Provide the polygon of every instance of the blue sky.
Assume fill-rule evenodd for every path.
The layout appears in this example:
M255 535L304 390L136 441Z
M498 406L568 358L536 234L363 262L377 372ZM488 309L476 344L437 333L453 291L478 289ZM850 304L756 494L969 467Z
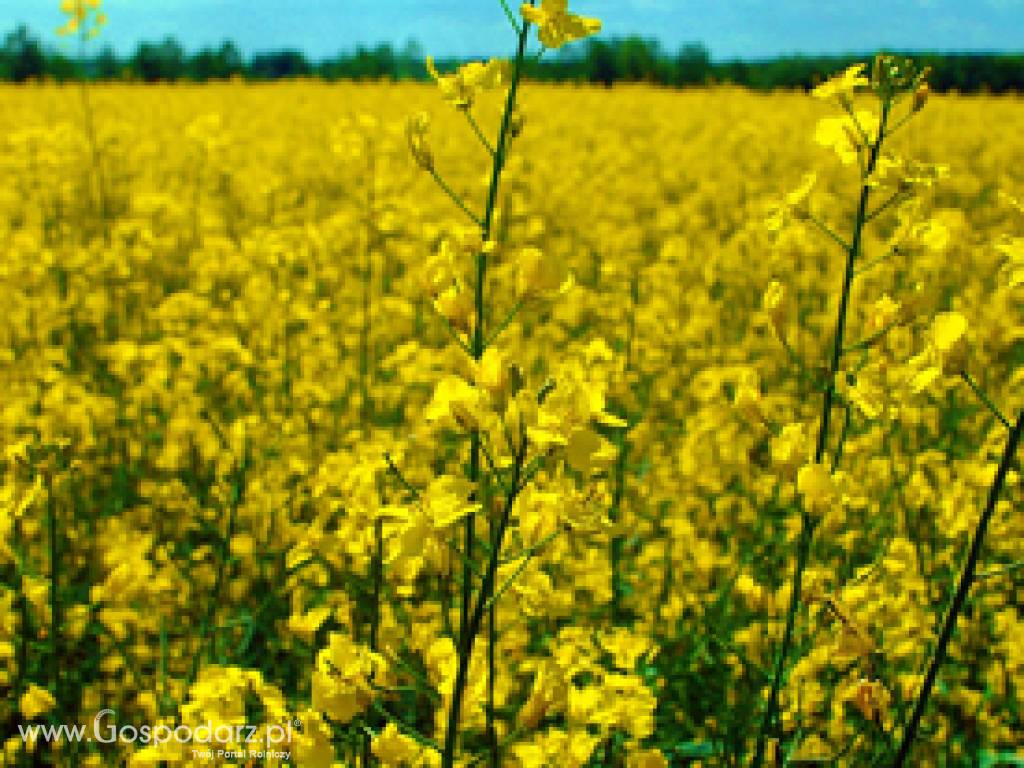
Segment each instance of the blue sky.
M689 41L703 41L716 59L739 57L752 58L791 53L865 53L881 48L944 50L1024 50L1024 0L569 0L572 10L604 19L606 34L637 33L659 39L669 50ZM497 0L104 0L110 23L103 37L123 53L131 50L140 39L155 40L172 33L190 50L231 37L245 52L295 46L316 58L365 43L419 41L426 53L440 56L502 54L510 50L510 32ZM54 29L62 22L57 0L0 0L0 32L23 22L56 44Z

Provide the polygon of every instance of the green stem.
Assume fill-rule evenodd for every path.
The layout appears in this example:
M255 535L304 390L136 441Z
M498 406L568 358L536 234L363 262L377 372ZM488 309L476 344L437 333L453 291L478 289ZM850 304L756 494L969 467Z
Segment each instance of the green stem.
M515 570L492 595L487 602L486 609L492 610L501 596L513 585L518 577L523 573L540 549L542 545L550 541L562 531L557 531L548 536L524 554L520 563Z
M205 614L200 627L199 648L193 658L186 690L195 682L203 656L209 656L215 644L211 639L211 648L207 648L207 640L211 632L211 628L227 574L227 568L230 555L230 543L234 533L238 510L243 500L246 485L247 457L235 471L233 481L225 534L220 543L215 579Z
M462 340L455 329L446 317L439 312L433 301L428 302L431 309L442 322L442 324L448 333L451 339L468 355L472 356L472 350L466 342Z
M861 140L864 146L868 146L871 142L869 137L860 122L853 108L852 102L846 98L841 98L840 102L842 106L847 113L856 129Z
M890 331L904 324L903 321L898 320L890 323L874 333L849 346L844 349L844 354L856 351L867 349L883 339Z
M975 529L968 557L955 594L944 621L935 650L895 759L891 768L902 768L909 757L912 746L940 668L943 663L960 614L966 603L980 557L986 531L1017 450L1024 427L1024 410L1022 410L1007 440L1006 446L988 495L986 505Z
M378 638L381 615L381 595L383 579L383 520L378 517L374 525L374 535L375 545L371 563L372 596L369 637L369 650L375 653L378 649ZM371 766L372 756L372 738L366 734L363 747L363 764L364 768ZM373 728L375 724L371 718L369 725ZM372 674L369 681L373 682Z
M402 472L397 466L388 452L384 452L384 458L390 472L396 477L403 488L411 494L414 498L418 498L420 494L419 490L409 483Z
M979 399L996 417L1006 429L1011 429L1011 425L1009 421L986 393L977 383L971 375L965 370L961 372L961 376Z
M473 615L469 611L473 590L471 563L475 538L475 513L467 514L464 524L464 550L463 591L460 620L458 672L445 735L442 768L452 768L454 764L461 708L472 650L482 619L483 609L492 589L501 545L511 506L517 493L522 461L520 457L515 467L500 526L493 539L487 573L484 578ZM511 122L522 71L530 24L524 19L520 29L516 56L495 152L483 219L477 220L481 227L481 239L485 243L490 239L500 182L506 159L511 133ZM487 255L482 249L477 255L475 289L475 321L472 337L472 357L479 362L485 350L485 288ZM481 437L478 430L473 430L468 481L475 487L480 484L481 452ZM525 435L521 442L525 447Z
M500 767L500 751L496 725L495 706L496 660L495 656L497 640L497 624L495 599L490 599L487 604L488 622L488 640L487 653L488 675L487 679L486 732L492 768Z
M521 475L526 453L525 428L521 435L520 449L516 456L511 484L504 502L494 539L494 543L476 602L464 632L460 633L460 644L456 677L448 715L442 759L442 768L453 768L462 706L474 644L479 632L486 606L493 592L498 569L500 549L508 527L512 508L522 487Z
M493 157L495 153L494 148L484 134L469 108L466 109L462 110L473 131L484 147L491 155Z
M612 598L612 622L617 625L625 625L626 617L623 603L625 595L624 582L622 572L622 563L625 540L620 531L616 530L612 537L610 555ZM618 455L615 467L615 485L609 511L609 521L617 528L620 521L622 500L624 496L626 467L628 452L628 445L621 430L616 434Z
M364 432L368 432L372 413L370 405L370 343L372 298L371 294L372 272L372 250L370 242L366 243L364 267L360 274L363 284L362 307L362 323L360 331L359 365L361 402L360 407L360 419Z
M96 179L100 218L105 223L109 213L105 177L102 166L92 107L85 75L85 46L87 41L85 25L83 25L80 38L79 58L81 71L80 83L80 96L82 102L87 139L89 144L92 160L93 170ZM109 233L104 226L105 235L109 238Z
M894 244L886 251L881 255L864 263L857 269L855 274L859 276L869 271L877 265L886 261L890 258L899 254L900 248L898 244Z
M432 166L428 169L433 178L438 185L463 212L474 222L482 226L480 218L473 212L469 208L461 196L456 193Z
M832 240L845 251L849 251L850 245L825 222L813 214L808 211L804 211L807 220L814 224L818 229Z
M484 345L485 349L491 345L508 327L524 305L526 300L524 299L519 299L509 312L506 317L491 333L486 339Z
M822 464L828 441L831 414L836 396L836 379L839 374L843 351L843 341L856 262L860 252L871 190L869 180L874 171L885 136L892 101L887 98L883 101L876 139L870 148L870 153L861 181L861 189L853 233L848 251L834 335L829 380L825 389L813 463ZM807 510L801 510L801 527L796 564L793 572L790 600L782 643L777 659L768 701L761 723L752 768L759 768L763 765L768 737L775 721L787 660L791 649L796 619L801 599L802 579L809 557L809 552L817 522Z
M373 701L370 706L386 720L393 723L398 727L400 731L414 740L421 746L434 750L439 750L439 745L432 740L424 736L414 728L382 706L379 702ZM369 735L373 735L371 730Z
M867 215L866 222L871 222L894 204L902 199L907 199L908 195L904 190L898 190L876 209Z
M508 3L508 0L500 0L501 4L506 16L517 35L523 34L518 22L513 12Z
M364 267L361 276L363 282L362 323L360 342L360 371L361 391L360 418L364 431L368 432L374 411L370 388L373 383L375 363L372 359L371 347L373 298L373 253L381 245L381 236L372 213L376 206L376 164L371 151L369 155L365 230L366 234Z

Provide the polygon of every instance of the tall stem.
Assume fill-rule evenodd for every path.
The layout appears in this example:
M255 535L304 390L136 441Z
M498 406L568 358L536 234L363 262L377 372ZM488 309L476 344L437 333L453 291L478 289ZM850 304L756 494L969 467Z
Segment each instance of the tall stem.
M228 565L231 554L230 547L236 526L238 510L243 502L246 488L246 474L248 467L248 454L247 450L240 466L233 471L232 488L225 533L219 544L217 568L214 583L200 628L199 646L193 658L186 689L190 687L197 679L201 662L212 657L215 650L216 640L216 632L210 640L212 627L223 589L224 582L228 576Z
M1008 473L1013 463L1024 429L1024 410L1022 410L1009 436L983 511L975 529L967 561L962 572L958 586L945 618L934 653L892 767L901 768L909 757L915 736L925 711L940 668L944 661L961 612L965 605L974 579L988 525L993 514Z
M383 520L379 517L374 523L374 551L371 561L372 598L369 634L369 650L375 653L378 649L378 639L381 616L381 596L383 584ZM363 744L363 767L367 768L371 764L372 756L372 744L371 735L366 733ZM371 714L370 721L371 725L376 725L376 720Z
M106 228L106 220L108 216L108 205L105 175L103 170L95 127L94 118L90 97L86 81L85 62L85 54L87 38L87 33L83 24L79 40L80 94L84 115L86 134L89 145L97 189L99 213L104 225L105 236L109 237L109 233Z
M459 640L459 675L448 718L448 727L445 736L442 768L451 768L454 762L462 698L475 636L479 629L479 621L474 623L470 610L473 595L472 564L475 536L475 513L467 515L464 524L464 558ZM525 54L530 24L524 20L519 34L516 57L492 164L492 170L481 228L482 241L486 243L490 239L502 173L506 160L512 120ZM475 315L471 349L473 358L478 361L482 358L485 348L484 326L486 318L485 286L488 255L482 249L477 255L474 305ZM475 486L480 483L481 455L481 439L478 431L474 431L471 437L469 480ZM486 576L477 600L477 607L481 613L488 598ZM496 566L502 537L499 532L495 536L490 559ZM507 499L502 522L506 525L511 500Z
M877 164L881 147L886 135L886 129L892 101L888 97L883 100L876 138L870 146L868 159L861 180L861 188L852 238L849 246L835 327L828 382L824 390L822 407L813 463L822 464L828 443L831 418L836 392L836 380L840 370L848 310L857 259L860 254L871 189L869 182ZM805 509L801 509L801 528L796 562L792 579L790 597L782 643L776 662L768 702L760 727L753 764L754 768L760 768L764 761L767 739L777 715L778 703L795 629L796 618L801 601L802 581L807 564L817 520Z
M454 764L460 717L474 644L482 623L484 613L493 594L500 557L500 551L510 518L511 510L522 487L522 469L526 453L526 443L525 430L521 430L520 445L513 468L513 473L503 505L486 571L465 631L460 638L457 672L447 722L442 759L442 768L453 768Z

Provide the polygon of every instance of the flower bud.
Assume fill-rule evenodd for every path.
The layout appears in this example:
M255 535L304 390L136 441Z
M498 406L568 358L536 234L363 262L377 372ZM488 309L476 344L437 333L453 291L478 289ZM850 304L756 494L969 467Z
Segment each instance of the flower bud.
M434 165L433 155L427 139L430 126L430 114L425 112L419 112L409 118L406 128L407 137L411 152L416 163L424 170L432 170Z
M785 321L788 308L788 297L785 285L777 281L772 281L765 291L762 302L765 310L770 315L772 326L778 336L782 336Z

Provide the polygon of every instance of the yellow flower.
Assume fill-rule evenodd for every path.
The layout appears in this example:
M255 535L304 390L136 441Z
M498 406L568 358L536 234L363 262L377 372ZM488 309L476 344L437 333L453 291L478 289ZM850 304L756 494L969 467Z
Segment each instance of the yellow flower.
M792 423L784 426L778 436L772 438L770 443L772 459L776 466L787 473L791 473L808 460L809 442L804 425L799 423Z
M958 312L949 312L936 315L929 332L929 342L927 347L910 361L909 366L911 373L910 385L913 392L921 392L935 381L944 373L959 374L966 366L966 332L968 325L966 318Z
M803 495L806 508L813 513L822 514L829 510L834 504L838 498L838 492L832 475L824 465L819 463L810 463L804 465L797 473L797 489Z
M602 25L599 19L579 16L568 11L568 0L542 0L540 8L524 3L520 9L525 21L538 25L541 42L548 48L558 48L567 43L596 34L601 31Z
M296 763L308 768L332 768L335 764L335 752L332 742L332 736L330 726L324 722L319 712L312 709L302 714L301 718L302 728L292 734Z
M841 74L833 77L818 86L811 92L815 98L826 99L835 97L842 98L849 98L856 90L870 86L870 81L864 74L867 66L863 63L858 63L849 67Z
M464 516L479 510L480 505L467 502L473 488L466 480L445 475L433 480L428 488L422 494L419 501L433 528L446 528Z
M762 301L762 306L769 315L774 330L779 336L783 335L782 330L789 307L787 288L783 283L773 280L766 289Z
M996 245L996 249L1007 257L1006 271L1010 288L1015 288L1024 284L1024 237L1016 237Z
M26 719L31 720L50 711L56 704L56 700L49 691L32 683L22 695L19 702L19 707L22 714Z
M510 366L505 355L494 347L488 347L479 362L476 363L476 383L493 397L500 397L507 392L510 382Z
M384 670L384 659L365 647L354 642L346 635L341 633L330 633L329 644L317 654L316 667L312 679L312 703L314 708L336 722L347 723L367 707L373 694L369 681L380 677Z
M538 248L530 246L522 249L519 255L518 291L521 296L552 294L561 291L565 291L571 286L570 275L564 260L557 255L544 253Z
M566 448L566 455L569 465L576 471L584 475L589 474L594 456L602 448L602 440L597 434L588 428L579 428L570 434Z
M937 315L932 326L933 343L940 353L948 355L963 338L968 325L965 317L958 312L949 312Z
M390 766L411 765L418 757L420 748L414 740L400 733L395 723L391 722L386 726L384 730L373 739L372 746L372 753L385 765Z
M815 142L824 147L832 148L837 154L844 165L853 164L866 139L871 142L878 118L871 112L866 110L857 110L855 120L849 116L829 117L822 118L817 124L814 136Z
M497 88L509 82L510 66L506 60L492 59L485 63L476 61L465 64L452 74L443 75L438 72L432 57L427 57L426 64L428 71L433 79L437 82L445 101L459 109L470 109L478 91Z
M60 11L69 17L64 26L58 28L57 34L63 36L83 32L88 39L92 39L98 35L101 27L107 23L107 16L99 10L102 0L61 0Z
M773 206L769 215L765 220L765 224L769 231L776 232L782 229L788 222L790 218L805 219L808 215L808 211L801 206L807 199L817 180L817 174L812 172L804 175L800 185L794 190L786 195L783 201Z
M618 628L610 632L603 634L600 638L601 647L613 656L613 663L622 670L631 671L635 668L637 660L651 649L651 642L649 638L625 628Z
M433 397L424 414L425 419L429 422L446 422L449 418L462 428L472 428L478 426L482 417L484 405L483 400L483 392L459 377L447 376L436 385Z
M630 754L627 760L627 768L668 768L669 764L666 758L662 752L655 748L653 748Z

